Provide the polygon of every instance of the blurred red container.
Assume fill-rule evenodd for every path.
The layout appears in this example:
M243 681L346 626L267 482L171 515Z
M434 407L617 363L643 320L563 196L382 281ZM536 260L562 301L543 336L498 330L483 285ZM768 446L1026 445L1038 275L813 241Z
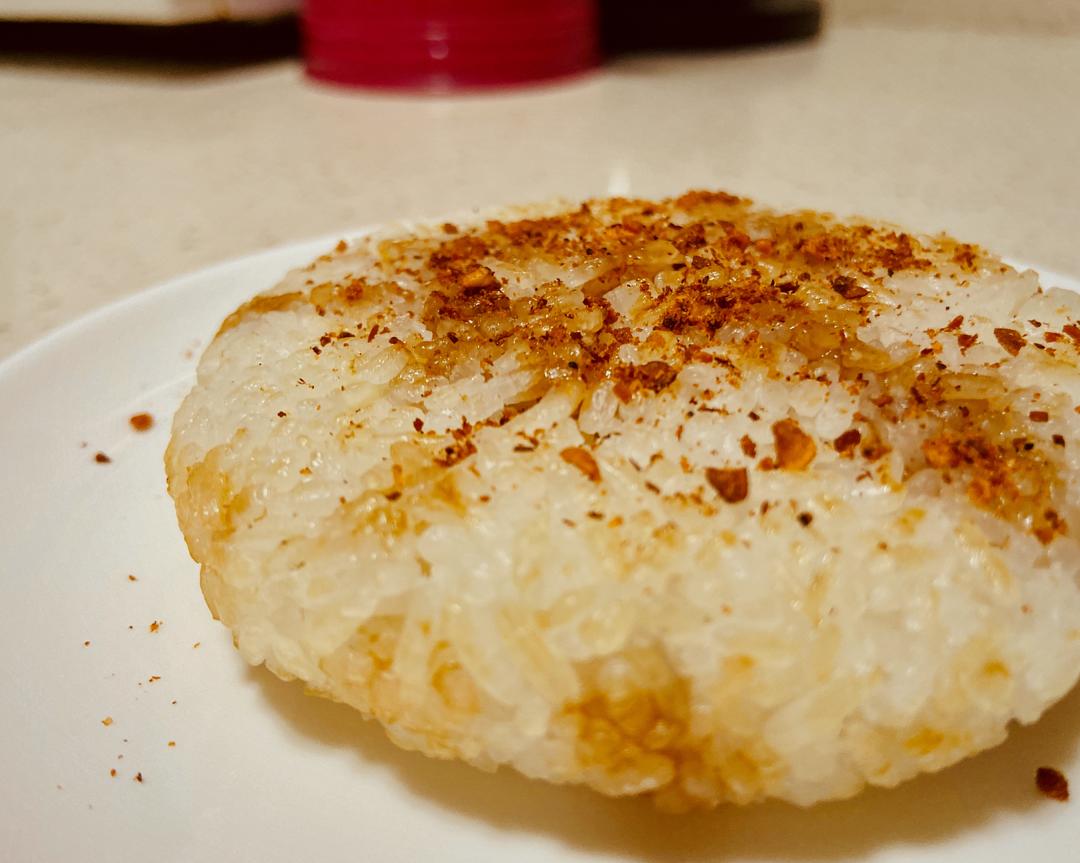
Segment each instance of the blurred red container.
M476 88L518 84L569 75L594 67L599 57L595 0L306 0L304 12L304 40L308 74L313 78L348 85L383 88L432 89Z

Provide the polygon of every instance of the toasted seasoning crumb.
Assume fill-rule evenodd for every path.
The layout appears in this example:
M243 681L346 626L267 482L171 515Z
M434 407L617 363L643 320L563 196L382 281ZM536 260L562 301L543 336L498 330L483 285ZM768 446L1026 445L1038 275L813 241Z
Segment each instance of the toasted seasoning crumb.
M751 410L748 414L749 419L756 422L760 419L760 415L755 411Z
M112 778L117 776L117 771L115 768L111 768L109 774Z
M862 440L861 432L857 429L851 428L841 434L834 440L833 445L837 452L845 456L850 457L853 451Z
M959 333L957 336L957 341L962 353L964 353L978 341L978 336L974 334Z
M561 450L560 456L563 460L580 470L590 481L599 482L601 477L600 469L591 453L580 447L572 447Z
M347 250L348 246L346 240L342 239L335 245L335 252L341 253Z
M129 418L129 422L132 428L138 432L145 432L152 428L154 424L154 418L150 413L142 412L133 415Z
M740 448L744 455L751 458L755 457L757 453L757 448L755 443L748 435L744 435L740 440Z
M106 727L111 726L114 720L111 716L107 716L101 720L101 724Z
M196 641L192 646L193 649L197 649L201 646L201 641Z
M421 418L417 417L413 422L414 429L418 432L422 432L424 426L424 422Z
M142 784L144 780L141 771L136 773L134 777L133 777L135 781Z
M88 640L86 640L83 642L83 646L85 647L89 647L91 644L92 643Z
M1058 446L1065 447L1066 443L1064 436L1060 434L1054 434L1052 437L1053 443Z
M786 470L801 470L806 468L813 460L816 454L816 446L812 438L803 431L796 420L786 419L773 424L772 429L776 450L776 461L779 468Z
M739 468L727 469L710 467L705 470L706 478L710 485L715 489L722 499L729 503L737 503L745 500L748 494L748 474L746 468Z
M1002 348L1012 356L1016 356L1027 343L1026 339L1016 330L1007 328L995 328L994 333L995 337Z
M160 675L153 675L148 678L148 683L153 683L161 679Z
M279 418L283 418L287 416L286 412L282 410L277 411L277 415Z
M1046 797L1062 802L1068 801L1069 797L1068 781L1062 773L1054 768L1044 766L1037 769L1035 779L1038 790Z
M1033 422L1044 423L1049 421L1049 415L1047 411L1039 410L1034 410L1029 413L1029 419Z
M174 740L170 740L167 744L168 747L175 747L176 745L175 741Z
M135 582L139 579L133 574L128 574L127 579L131 582Z
M154 620L148 627L150 633L157 633L163 624L163 621Z
M103 464L111 463L112 459L107 455L103 452L100 451L95 454L94 459L96 463Z
M813 520L813 515L808 512L802 512L798 514L797 518L800 524L805 527L809 526Z

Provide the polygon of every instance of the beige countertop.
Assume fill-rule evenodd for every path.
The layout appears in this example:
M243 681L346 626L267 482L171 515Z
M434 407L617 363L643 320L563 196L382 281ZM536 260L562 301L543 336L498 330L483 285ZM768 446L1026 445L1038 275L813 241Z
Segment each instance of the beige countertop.
M1080 275L1080 37L1076 36L836 24L814 43L707 56L627 59L573 82L498 95L450 98L390 97L310 85L295 62L200 72L145 67L0 61L0 358L88 310L214 261L282 243L404 216L436 215L475 206L610 193L661 194L698 186L726 188L778 206L805 206L886 218L919 230L942 230L1043 267Z

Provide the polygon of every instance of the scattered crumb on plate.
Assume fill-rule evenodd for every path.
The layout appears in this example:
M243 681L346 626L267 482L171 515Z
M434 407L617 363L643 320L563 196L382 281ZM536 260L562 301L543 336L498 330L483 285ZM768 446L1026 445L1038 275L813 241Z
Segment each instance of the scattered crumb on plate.
M1051 799L1063 802L1069 800L1069 790L1067 778L1058 769L1043 766L1037 769L1035 777L1036 786L1043 795Z

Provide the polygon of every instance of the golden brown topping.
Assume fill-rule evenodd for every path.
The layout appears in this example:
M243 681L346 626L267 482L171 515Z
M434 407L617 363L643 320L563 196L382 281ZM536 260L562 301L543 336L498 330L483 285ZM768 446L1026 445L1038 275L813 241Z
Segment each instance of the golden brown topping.
M976 246L964 243L959 243L953 255L953 260L963 269L970 272L976 270L976 257L978 250Z
M469 437L465 436L455 435L455 441L444 448L443 453L440 457L436 459L436 463L443 467L450 467L464 460L476 452L476 446Z
M1048 412L1044 410L1033 410L1029 412L1029 418L1032 422L1039 423L1044 423L1048 422L1050 418Z
M560 455L562 459L582 472L590 481L597 482L601 479L600 469L591 453L586 449L579 447L571 447L561 450Z
M140 432L144 432L150 429L154 425L154 420L151 414L143 412L132 415L128 420L133 429Z
M921 239L888 229L809 212L786 215L751 209L750 202L724 193L696 192L662 202L610 198L549 216L466 226L445 225L441 233L382 244L378 276L310 287L309 303L339 312L342 302L372 303L382 290L419 305L415 321L428 333L396 334L361 308L349 319L369 342L383 334L407 363L403 376L454 379L459 373L493 375L496 364L510 357L527 374L512 407L485 422L503 422L537 402L552 388L570 383L586 393L608 385L619 401L648 400L673 385L684 368L707 363L736 387L749 367L775 377L780 356L800 363L786 380L822 380L822 368L837 368L840 381L865 411L831 445L841 457L875 461L890 451L884 424L905 423L922 430L924 463L917 453L898 481L927 466L952 473L973 502L1041 537L1064 533L1064 520L1051 512L1057 473L1032 442L1010 443L1024 432L1016 416L998 409L1009 389L997 374L969 374L948 368L939 338L946 331L966 353L979 339L962 331L964 315L954 315L943 328L927 330L931 345L904 358L859 338L869 319L862 298L872 299L889 274L943 265L937 272L951 275L982 266L981 251L942 237ZM815 441L791 419L773 425L775 452L758 463L764 469L802 470L816 458ZM453 465L476 451L468 432L455 432L448 446L430 456L440 465ZM601 477L591 451L574 446L561 455L593 481ZM1020 330L997 329L995 339L1014 356L1028 343ZM284 295L257 301L244 315L286 308L300 296ZM319 340L320 349L353 334L333 326ZM758 460L758 445L747 435L738 442L743 456ZM704 393L695 411L725 411L708 405L715 393ZM1059 338L1080 340L1080 327L1069 323ZM445 444L441 435L424 434L424 446ZM1047 329L1031 322L1048 344L1054 341ZM537 444L522 442L515 451L532 452ZM519 277L534 284L523 292Z
M1026 339L1016 330L1007 328L994 328L994 334L997 340L1003 349L1011 355L1016 356L1027 343Z
M1041 793L1051 799L1061 802L1069 801L1069 790L1067 778L1057 769L1043 766L1037 769L1035 778L1036 786Z
M816 454L816 446L812 438L803 431L795 419L785 419L771 425L776 451L776 464L780 469L789 470L801 470L806 468L813 460Z
M706 478L709 483L717 492L722 499L729 503L736 503L745 500L748 494L748 471L744 468L720 468L708 467L705 472Z
M636 390L640 388L656 392L660 392L671 384L678 375L678 370L665 362L657 360L646 363L640 366L621 365L613 370L616 381L614 392L617 397L624 402L628 402Z
M103 464L111 463L112 459L107 455L103 452L100 451L95 454L94 459L96 463Z
M1044 544L1048 544L1057 536L1067 533L1067 523L1047 504L1051 497L1053 474L1031 443L1017 437L1009 446L993 441L976 429L968 432L946 431L925 440L922 445L923 454L931 467L948 472L955 471L967 481L967 494L972 503L1001 517L1030 525L1031 532Z
M834 440L833 445L837 452L846 457L850 458L853 454L853 450L858 446L862 439L861 432L857 429L851 428L841 434Z

